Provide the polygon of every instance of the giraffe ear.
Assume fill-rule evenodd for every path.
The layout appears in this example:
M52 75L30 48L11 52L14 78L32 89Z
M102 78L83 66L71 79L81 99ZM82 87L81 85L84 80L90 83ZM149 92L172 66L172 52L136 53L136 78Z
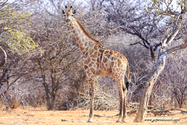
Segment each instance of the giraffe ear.
M65 13L68 13L68 9L66 5L65 8Z

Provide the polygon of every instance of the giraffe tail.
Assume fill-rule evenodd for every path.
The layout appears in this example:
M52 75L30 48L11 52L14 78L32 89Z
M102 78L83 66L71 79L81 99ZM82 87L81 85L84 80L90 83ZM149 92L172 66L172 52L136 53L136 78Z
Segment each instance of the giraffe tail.
M126 83L126 87L128 91L129 85L129 81L130 71L130 67L128 62L127 66L127 70L126 74L127 72L126 76L127 80Z

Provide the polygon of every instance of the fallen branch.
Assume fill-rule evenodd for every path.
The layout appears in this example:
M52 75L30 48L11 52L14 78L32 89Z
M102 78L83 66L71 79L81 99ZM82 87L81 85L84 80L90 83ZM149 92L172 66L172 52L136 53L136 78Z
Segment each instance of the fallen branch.
M154 116L160 115L158 116L164 115L166 115L172 112L169 112L169 108L168 110L155 110L157 111L154 110L150 111L153 115L154 113Z

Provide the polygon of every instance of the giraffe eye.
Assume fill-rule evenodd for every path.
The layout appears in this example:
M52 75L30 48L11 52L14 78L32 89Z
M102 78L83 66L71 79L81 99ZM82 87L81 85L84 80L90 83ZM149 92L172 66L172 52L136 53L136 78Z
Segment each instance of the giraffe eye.
M62 14L65 15L65 11L63 10L62 9Z

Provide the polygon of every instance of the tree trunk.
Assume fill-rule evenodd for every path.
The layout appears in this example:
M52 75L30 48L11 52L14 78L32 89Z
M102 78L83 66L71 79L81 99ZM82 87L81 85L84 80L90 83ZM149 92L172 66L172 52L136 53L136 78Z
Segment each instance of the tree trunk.
M51 110L51 106L49 93L48 95L46 92L46 94L47 98L46 96L47 105L47 109L50 110Z
M51 110L55 110L55 106L56 98L56 91L54 91L52 92L51 101Z
M40 59L37 59L38 64L40 68L41 74L43 81L43 83L42 83L46 93L46 97L47 105L48 110L51 110L51 105L50 96L51 98L49 87L48 89L48 85L46 81L46 78L43 67L42 66Z
M152 91L152 89L154 85L155 84L158 77L163 70L165 66L166 54L167 53L162 53L164 54L160 55L157 63L157 67L153 74L151 76L148 80L145 85L144 91L142 97L140 101L140 103L139 107L138 112L135 119L134 118L134 122L142 122L146 114L147 108L149 101L150 96Z

